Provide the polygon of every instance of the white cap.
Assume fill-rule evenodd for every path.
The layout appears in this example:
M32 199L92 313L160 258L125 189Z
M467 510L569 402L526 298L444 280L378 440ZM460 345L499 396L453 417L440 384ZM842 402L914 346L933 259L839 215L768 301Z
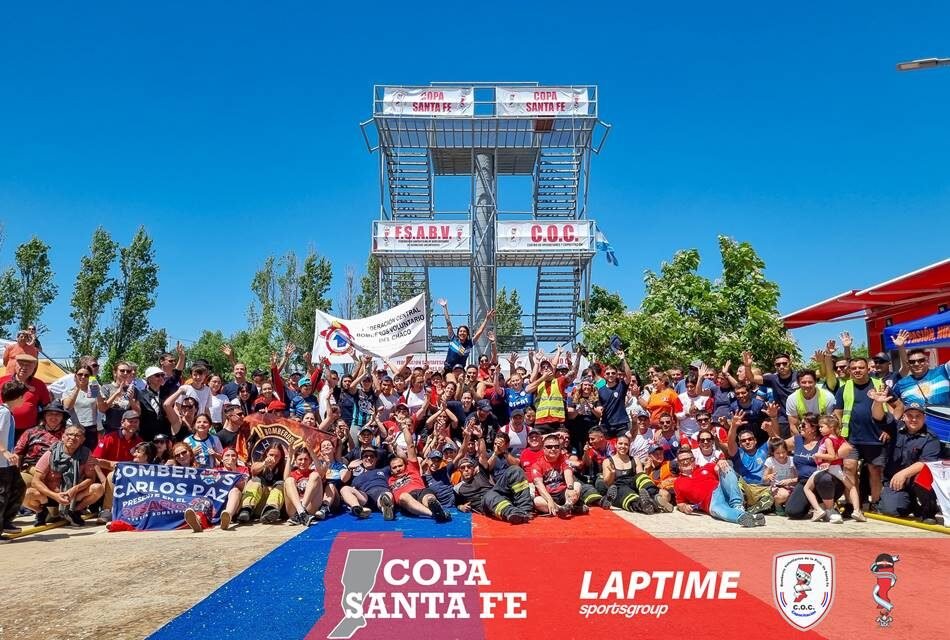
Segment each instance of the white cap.
M144 375L145 379L147 379L152 376L156 374L164 373L162 369L156 366L151 366L145 369Z

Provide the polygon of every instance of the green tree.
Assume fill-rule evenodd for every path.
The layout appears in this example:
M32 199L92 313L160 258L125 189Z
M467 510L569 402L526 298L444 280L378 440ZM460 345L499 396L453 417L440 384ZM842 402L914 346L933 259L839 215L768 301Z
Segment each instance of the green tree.
M49 257L49 246L35 236L16 249L14 266L9 268L0 275L0 332L8 336L16 332L9 329L9 325L15 323L18 329L25 329L32 325L36 325L38 334L43 332L44 328L39 322L43 310L56 296L58 289L54 282L54 273L51 267Z
M379 285L380 267L378 259L374 256L370 255L367 261L366 272L362 277L360 283L360 291L356 299L356 314L361 318L376 314L379 310Z
M700 255L695 249L677 252L671 261L663 263L659 273L647 271L644 278L646 293L639 310L619 315L613 303L597 311L584 328L585 344L599 358L610 359L609 339L616 334L627 344L626 353L632 367L641 371L651 365L681 366L697 358L717 367L729 360L738 364L743 350L749 349L758 362L768 362L778 352L789 352L796 360L799 356L797 345L785 329L777 310L779 287L764 276L765 265L749 243L741 243L720 235L719 246L723 267L722 276L713 281L698 274Z
M104 228L98 227L93 233L89 254L81 258L80 268L77 274L71 301L72 309L70 316L74 323L67 331L73 350L75 360L86 354L97 357L105 350L105 337L99 325L101 316L116 295L116 284L109 274L116 257L118 245Z
M278 340L285 343L292 340L295 336L296 312L299 302L300 292L299 288L298 261L297 256L293 251L289 251L276 262L276 271L274 277L276 288L275 292L276 298L274 308L278 318Z
M145 368L151 366L157 366L161 354L169 351L167 331L163 328L151 331L134 341L124 355L123 359L135 363L138 367L139 375L143 375Z
M124 358L133 343L149 333L148 315L155 304L155 295L158 285L158 266L155 261L153 244L144 227L139 227L129 246L121 249L119 259L119 277L116 284L116 295L117 305L114 311L113 323L106 333L109 346L108 371L115 362Z
M496 314L494 323L498 349L500 354L508 353L514 351L519 351L524 348L522 315L523 311L517 290L512 290L509 295L504 286L497 293L495 307Z
M313 343L315 319L315 313L317 309L328 312L332 309L332 302L328 296L332 281L332 264L324 257L320 257L312 248L304 260L301 272L297 280L298 299L294 314L293 330L289 336L291 342L298 346L298 352L309 351Z
M582 319L587 322L591 321L599 315L621 315L626 311L626 307L621 296L616 293L610 292L598 285L593 284L590 296L584 306L586 309L586 315Z

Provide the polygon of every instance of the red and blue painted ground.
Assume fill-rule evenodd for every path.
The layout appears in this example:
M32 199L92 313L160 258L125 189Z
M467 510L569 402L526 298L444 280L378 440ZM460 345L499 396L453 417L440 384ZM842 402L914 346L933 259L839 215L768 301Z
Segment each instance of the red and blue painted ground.
M604 638L622 635L685 634L692 638L713 638L736 635L777 638L839 638L879 632L884 637L936 638L944 627L943 607L950 598L950 540L929 538L729 538L658 538L613 512L597 511L565 521L543 518L517 527L483 517L457 513L451 523L439 525L429 520L400 517L396 522L385 522L376 514L363 522L344 515L303 530L150 636L155 640L204 640L228 637L282 638L328 638L345 618L343 574L350 550L375 551L381 558L369 583L377 609L371 613L369 598L349 601L364 606L365 622L350 638L426 638ZM815 587L815 600L831 606L812 631L803 632L791 626L778 611L773 583L773 557L797 551L834 555L834 581L828 594ZM876 621L880 612L871 595L877 582L869 567L880 553L899 554L895 582L888 596L893 605L891 626L882 629ZM482 574L452 577L447 574L464 567L481 567ZM414 619L386 617L395 611L404 614L415 603ZM692 594L685 585L689 572L695 572ZM734 572L734 588L729 588L726 572ZM436 580L434 566L443 572Z

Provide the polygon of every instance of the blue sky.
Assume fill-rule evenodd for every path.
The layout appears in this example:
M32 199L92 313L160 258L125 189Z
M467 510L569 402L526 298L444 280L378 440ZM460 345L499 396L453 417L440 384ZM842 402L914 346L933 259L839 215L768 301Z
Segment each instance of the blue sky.
M616 248L622 267L614 268L598 257L594 279L636 306L643 292L642 274L682 248L697 247L704 257L703 272L718 273L716 235L725 234L753 243L782 289L781 312L791 311L847 289L861 288L943 259L950 234L950 186L947 169L950 68L898 74L893 65L903 59L950 55L946 37L950 6L943 3L796 3L787 7L760 3L630 3L627 7L483 2L453 9L444 3L333 8L301 3L273 6L235 3L164 3L160 10L128 3L68 6L33 14L9 5L0 29L0 219L7 230L0 265L10 264L15 247L35 233L48 242L61 294L42 319L51 328L43 340L51 356L68 356L69 298L78 264L98 223L124 243L144 223L155 240L161 272L152 324L187 342L209 327L230 332L244 325L251 275L267 255L314 247L334 263L338 283L347 264L363 268L372 220L378 216L377 163L364 147L357 123L370 115L373 83L427 83L432 80L536 80L546 84L599 84L601 117L614 126L606 147L594 161L589 208ZM863 336L861 323L804 329L795 334L808 351L845 327ZM436 279L433 295L459 285ZM454 308L464 311L468 295L456 294Z

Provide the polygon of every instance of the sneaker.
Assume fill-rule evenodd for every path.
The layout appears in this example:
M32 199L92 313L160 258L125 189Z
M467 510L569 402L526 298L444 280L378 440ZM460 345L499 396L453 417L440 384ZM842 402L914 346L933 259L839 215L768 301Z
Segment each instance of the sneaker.
M823 522L827 521L830 514L830 510L817 509L819 510L814 510L811 519L812 522Z
M11 523L3 526L2 532L5 534L18 534L22 532L22 528L14 525Z
M240 509L237 518L238 524L246 524L250 522L252 517L252 508L245 507Z
M833 523L839 524L843 523L843 519L842 515L835 510L831 509L833 510L829 510L828 517L828 522Z
M659 506L662 511L666 513L671 513L674 509L673 504L666 498L661 494L657 494L656 502Z
M754 514L744 512L738 519L738 524L744 528L751 528L757 526L757 522Z
M652 498L646 489L641 489L639 492L639 507L641 512L647 515L653 515L656 511L656 506Z
M938 523L937 522L936 518L932 517L926 517L922 518L921 523L927 525L935 525Z
M186 522L191 528L193 532L198 533L202 532L203 528L198 515L194 509L189 508L184 511L184 518Z
M329 510L328 506L324 504L312 517L317 521L322 521L326 519L329 514Z
M507 522L514 525L525 524L529 522L531 518L530 515L519 512L515 512L507 515Z
M573 513L580 515L585 515L589 514L590 510L587 504L580 503L573 506Z
M853 513L854 509L852 505L848 503L844 505L842 513L843 517L851 517L852 513ZM871 510L870 506L867 510Z
M45 506L41 506L39 511L35 515L34 522L34 526L37 527L46 526L49 513Z
M231 522L231 514L225 510L220 515L220 526L221 530L228 530L230 526Z
M280 509L273 506L269 506L264 509L260 519L261 523L268 524L276 524L280 519Z
M438 501L435 501L430 504L429 508L435 521L438 523L447 523L453 518L446 512Z
M370 517L371 511L367 508L358 505L351 507L351 514L360 519L366 519Z
M295 513L294 515L289 517L285 523L289 526L297 526L301 524L301 514Z
M611 485L608 489L605 495L601 499L599 503L600 507L608 510L612 508L612 505L616 498L617 497L618 489L617 485Z
M851 518L857 522L867 522L867 518L862 511L855 510L852 514Z
M378 501L379 506L385 521L391 521L395 519L394 505L390 494L386 493L381 496Z
M98 524L106 524L112 520L112 515L111 510L102 509L98 512L97 519Z
M21 506L18 512L18 517L27 517L37 515L33 511L25 507Z
M71 527L83 527L85 523L79 512L71 509L67 509L63 511L66 522L66 526Z
M766 526L766 519L765 515L761 513L756 513L758 514L753 514L755 521L756 526Z

